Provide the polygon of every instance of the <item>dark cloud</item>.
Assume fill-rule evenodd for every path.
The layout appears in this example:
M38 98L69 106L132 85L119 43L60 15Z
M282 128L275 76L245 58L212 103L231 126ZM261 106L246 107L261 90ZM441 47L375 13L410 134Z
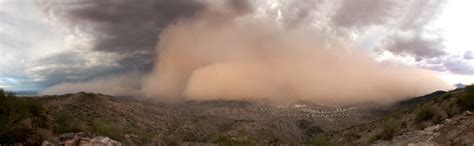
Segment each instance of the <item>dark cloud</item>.
M41 1L47 13L53 18L56 18L69 24L74 28L78 28L81 32L85 33L94 40L93 49L97 51L110 52L127 55L120 63L133 64L132 66L146 66L147 62L142 62L139 60L147 59L151 60L154 53L154 48L156 45L160 31L169 24L181 18L185 18L192 17L204 8L204 4L198 0L101 0L70 0L66 1L62 0L55 0L51 1Z
M340 5L337 9L335 14L332 18L333 23L338 26L349 27L353 27L370 25L379 24L383 24L388 21L393 14L393 10L397 7L396 1L392 0L345 0L340 3Z
M84 33L93 40L93 50L97 51L117 53L125 56L117 63L132 69L148 70L151 68L156 46L158 41L160 32L167 26L181 19L191 18L203 11L207 6L204 0L101 0L70 0L66 1L62 0L54 0L52 1L41 1L42 5L51 18L56 18L71 25L72 28L77 29ZM229 6L235 11L242 13L250 12L252 9L251 4L246 0L228 0Z
M418 60L430 58L440 57L447 54L444 50L445 46L443 44L443 39L439 37L428 37L424 36L418 31L414 32L410 32L406 34L398 34L390 38L385 45L387 50L395 54L404 55L408 55L414 57Z
M253 11L253 8L251 4L248 0L228 0L228 4L232 10L240 14L243 14L248 13Z

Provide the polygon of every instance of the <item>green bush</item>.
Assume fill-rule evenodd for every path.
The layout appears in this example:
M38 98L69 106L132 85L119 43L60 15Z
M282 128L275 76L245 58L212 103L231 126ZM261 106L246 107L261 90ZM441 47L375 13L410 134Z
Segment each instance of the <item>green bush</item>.
M473 110L474 108L474 85L470 85L470 86L465 87L464 92L459 96L458 97L458 104L462 109L463 110Z
M336 144L331 141L325 134L321 133L319 134L318 134L312 137L310 141L311 145L316 146L335 146Z
M236 146L247 145L245 146L254 145L258 145L256 140L255 140L248 136L233 136L235 137L227 136L219 136L217 140L215 142L220 145L229 146Z
M93 129L95 134L96 134L109 137L115 140L121 141L122 139L122 135L124 134L124 130L121 127L117 126L112 122L101 120L96 120L92 122Z
M377 139L390 140L391 140L394 135L400 131L400 123L393 119L387 119L383 124L383 129L382 133L379 134Z
M56 124L54 128L54 131L59 134L64 133L70 133L70 132L74 133L82 131L79 127L77 122L72 118L75 118L71 115L65 112L58 112L54 114L54 117L56 121Z
M10 92L0 89L0 143L5 144L9 144L21 142L25 142L27 139L31 139L37 128L43 128L47 127L46 118L43 113L45 109L36 100L29 98L20 98L16 97L14 93ZM29 120L32 122L24 122ZM37 142L40 143L40 141Z
M137 134L139 139L139 143L142 144L147 144L151 142L152 142L153 138L153 134L152 134L148 132L138 132Z
M425 105L421 107L416 114L415 121L416 122L418 123L419 122L430 120L437 114L435 110L432 106L428 105Z

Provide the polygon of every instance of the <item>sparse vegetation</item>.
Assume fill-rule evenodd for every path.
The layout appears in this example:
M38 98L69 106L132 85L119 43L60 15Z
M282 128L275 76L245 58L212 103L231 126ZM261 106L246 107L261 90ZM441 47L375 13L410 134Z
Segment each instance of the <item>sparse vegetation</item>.
M231 146L249 145L257 145L257 141L253 139L248 136L238 136L234 137L228 136L219 136L217 140L215 142L220 145Z
M331 141L325 134L321 133L319 134L318 134L312 137L310 141L311 145L316 146L335 146L336 144Z
M61 111L54 115L56 126L55 124L54 131L57 133L63 133L76 132L80 132L81 130L78 125L78 123L73 120L73 116L68 113Z
M121 127L117 126L112 122L101 120L96 120L92 122L92 129L93 129L95 134L106 136L107 136L115 140L119 140L119 141L123 139L122 136L124 132L124 131Z
M167 134L167 136L166 134L164 138L163 136L163 141L164 141L166 145L172 146L176 146L182 141L180 137L180 136L173 134Z
M435 124L440 124L443 120L443 119L442 115L438 114L434 114L436 115L432 118L432 123Z
M380 139L385 140L391 140L395 134L399 132L401 128L401 124L397 121L394 119L391 118L384 120L383 124L383 128L382 132L378 134L369 141L372 142L373 142Z
M436 115L437 115L436 111L435 110L432 106L428 105L423 105L418 111L416 114L415 121L416 122L418 123L421 122L425 121L430 120Z
M36 133L35 128L44 128L47 126L45 118L43 114L44 108L38 103L36 101L29 98L22 98L16 97L14 93L5 91L2 89L0 89L0 144L10 144L15 143L21 141L26 141L32 135ZM32 141L38 141L36 139Z
M470 110L474 109L474 85L469 85L471 86L466 86L464 92L460 95L458 97L458 104L462 109L463 110Z
M55 96L51 96L35 99L23 97L16 97L13 93L0 90L0 143L9 143L24 142L26 138L44 134L31 135L31 131L46 131L47 137L65 133L77 133L81 132L93 136L106 136L118 141L128 144L150 144L154 142L160 142L167 145L177 145L183 142L192 142L215 143L222 145L240 145L279 144L285 143L297 145L303 143L314 145L336 145L332 139L336 139L342 144L353 142L357 144L371 142L375 142L379 140L391 140L394 136L403 134L402 132L410 131L441 123L447 117L457 118L463 109L472 109L472 102L473 86L469 86L470 89L453 91L435 98L407 106L400 106L406 108L393 112L382 120L378 120L366 126L370 128L355 128L350 132L344 132L342 136L337 134L325 135L319 125L311 119L299 118L295 121L287 122L296 124L297 130L305 136L305 141L292 141L279 135L273 135L272 131L266 131L262 130L251 133L242 130L242 133L235 133L235 123L246 125L247 123L258 122L258 120L235 121L234 119L220 118L220 113L213 113L218 119L219 124L207 126L208 120L194 121L209 115L201 115L192 118L184 117L179 117L176 130L164 124L150 120L166 118L169 113L183 112L210 106L194 103L193 107L186 106L186 109L170 109L165 106L155 109L154 104L145 105L135 101L131 102L124 101L107 96L85 93ZM167 119L159 122L172 121L176 119ZM277 128L281 125L273 126L266 129ZM196 127L195 123L205 121ZM163 129L168 129L168 132L161 133ZM155 118L142 118L150 115ZM131 110L133 112L115 112ZM181 126L183 124L192 128ZM338 139L343 136L344 140ZM164 126L163 128L154 128Z

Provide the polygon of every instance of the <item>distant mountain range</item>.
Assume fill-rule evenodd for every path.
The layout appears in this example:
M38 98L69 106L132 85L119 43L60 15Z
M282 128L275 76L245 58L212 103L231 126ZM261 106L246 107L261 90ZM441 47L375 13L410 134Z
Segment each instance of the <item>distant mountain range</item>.
M467 86L461 83L457 83L459 84L455 84L456 89L466 88L465 87Z

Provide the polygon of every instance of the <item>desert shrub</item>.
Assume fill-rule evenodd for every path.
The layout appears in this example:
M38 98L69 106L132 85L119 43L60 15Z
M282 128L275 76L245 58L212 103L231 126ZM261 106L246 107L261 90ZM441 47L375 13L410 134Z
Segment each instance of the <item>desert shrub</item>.
M142 144L148 144L152 142L153 138L154 135L151 133L147 131L143 131L138 129L136 130L135 130L136 131L132 133L134 133L138 136L137 139L138 140L137 143ZM123 130L126 131L130 131L128 130ZM132 131L133 131L133 130L129 130Z
M172 146L176 146L182 141L179 135L173 134L168 134L163 137L163 141L165 142L165 145Z
M257 141L247 136L237 136L233 137L227 136L220 136L215 142L220 145L231 146L251 145L257 145Z
M5 93L4 89L0 88L0 98L4 98L5 97Z
M439 114L435 114L432 119L432 123L435 124L440 124L443 120L442 116Z
M319 134L318 134L312 137L310 141L311 145L316 146L335 146L336 144L331 141L325 134L321 133Z
M100 135L109 137L115 140L122 140L122 135L124 134L124 130L120 127L116 125L112 122L101 120L96 120L92 122L92 128L94 131L94 133Z
M388 119L384 121L383 125L383 129L381 133L377 135L377 139L390 140L391 140L394 135L398 132L400 131L400 126L399 122L393 119Z
M43 113L45 109L36 100L29 98L22 98L16 97L13 92L8 92L0 88L0 143L5 144L9 144L13 143L24 142L31 137L36 132L35 128L42 128L46 127L46 118ZM24 122L28 120L32 122Z
M446 113L448 118L450 118L456 114L456 110L454 110L454 103L450 102L452 103L449 103L447 107L446 106L445 111Z
M462 109L463 110L470 110L474 109L474 85L470 85L470 86L465 87L463 94L462 92L458 97L458 104Z
M75 121L73 116L68 113L64 112L61 111L54 114L54 117L56 121L56 126L55 124L54 130L55 132L61 134L61 133L80 132L82 131L79 127L77 122Z
M435 110L432 106L428 105L425 105L421 107L416 114L415 121L416 122L418 123L419 122L430 120L437 114Z

